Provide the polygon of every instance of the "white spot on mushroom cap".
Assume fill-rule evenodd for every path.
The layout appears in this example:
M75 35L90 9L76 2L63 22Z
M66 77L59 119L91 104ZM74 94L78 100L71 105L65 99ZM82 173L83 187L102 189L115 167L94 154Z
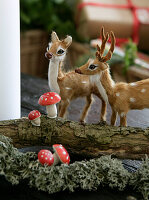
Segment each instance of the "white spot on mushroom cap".
M63 151L63 154L66 155L66 153L67 152Z
M41 100L43 100L43 97L41 97Z
M135 102L135 98L132 98L131 96L130 101L131 102Z
M44 152L41 153L44 154Z
M43 157L43 155L40 156Z
M147 89L142 89L141 91L143 94L146 90Z
M68 161L69 157L69 156L67 156L66 158Z
M53 99L53 97L50 98Z
M45 101L47 101L47 98L45 98Z
M136 86L138 84L134 83L130 83L130 86Z
M55 96L59 98L59 95L55 94Z
M57 145L56 144L55 149L59 148L63 148L63 146L61 145Z
M46 160L49 158L45 157Z
M117 94L116 92L116 96L120 96L120 95L119 91Z

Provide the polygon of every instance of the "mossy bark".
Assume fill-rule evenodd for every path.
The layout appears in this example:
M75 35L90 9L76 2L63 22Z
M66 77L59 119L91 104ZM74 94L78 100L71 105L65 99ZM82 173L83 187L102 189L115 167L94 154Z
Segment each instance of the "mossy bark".
M37 127L33 126L27 118L23 118L15 120L1 121L0 124L0 133L4 135L13 139L13 145L18 148L30 146L41 145L51 145L55 143L60 143L64 145L70 152L84 156L89 157L98 157L101 155L106 155L111 154L119 158L124 158L139 159L144 158L145 154L149 154L149 128L145 129L130 127L116 127L100 124L91 124L81 125L77 122L61 119L63 118L50 119L45 116L41 116L41 126Z

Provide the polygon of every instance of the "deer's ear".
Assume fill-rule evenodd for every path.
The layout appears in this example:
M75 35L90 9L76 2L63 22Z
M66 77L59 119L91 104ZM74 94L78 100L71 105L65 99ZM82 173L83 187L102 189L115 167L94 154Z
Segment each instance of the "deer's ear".
M59 39L56 33L57 32L52 31L51 36L51 40L53 43L59 41Z
M72 37L71 36L67 36L63 41L65 44L67 48L71 45L72 41Z
M91 64L93 61L92 57L91 59L90 57L87 62L89 64Z

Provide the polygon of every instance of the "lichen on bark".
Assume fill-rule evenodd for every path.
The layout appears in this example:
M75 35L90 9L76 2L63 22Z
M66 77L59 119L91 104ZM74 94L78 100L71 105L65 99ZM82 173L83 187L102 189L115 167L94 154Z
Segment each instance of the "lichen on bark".
M45 191L50 194L66 190L73 192L77 189L89 190L90 191L99 189L101 185L106 187L115 188L113 189L123 190L130 186L136 190L142 193L145 200L147 200L149 196L149 160L147 157L142 164L141 168L134 173L129 173L123 166L121 161L110 156L103 156L99 158L87 160L77 161L68 165L62 164L58 166L44 166L39 163L37 159L37 154L33 152L23 153L19 152L18 149L14 148L12 144L10 139L0 134L0 175L5 176L7 180L13 184L19 184L19 181L26 180L30 186L35 187L39 190Z
M25 147L35 145L51 145L55 143L61 143L66 146L67 149L75 154L77 154L88 157L98 157L102 155L110 155L112 154L119 158L142 159L146 155L144 154L149 154L149 128L145 129L138 128L132 127L120 127L110 126L101 123L97 124L88 124L82 125L77 122L72 121L63 119L62 118L50 119L45 116L41 116L41 127L36 127L31 124L27 118L17 119L19 120L0 121L0 133L13 139L13 143L16 148Z

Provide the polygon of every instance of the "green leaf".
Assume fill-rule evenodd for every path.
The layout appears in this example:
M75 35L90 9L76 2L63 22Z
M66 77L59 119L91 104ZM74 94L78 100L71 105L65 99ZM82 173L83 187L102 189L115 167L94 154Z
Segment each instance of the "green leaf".
M130 38L129 41L125 46L125 50L124 63L123 73L126 74L126 73L130 66L131 67L135 62L135 60L137 56L137 47L135 43L134 44Z

